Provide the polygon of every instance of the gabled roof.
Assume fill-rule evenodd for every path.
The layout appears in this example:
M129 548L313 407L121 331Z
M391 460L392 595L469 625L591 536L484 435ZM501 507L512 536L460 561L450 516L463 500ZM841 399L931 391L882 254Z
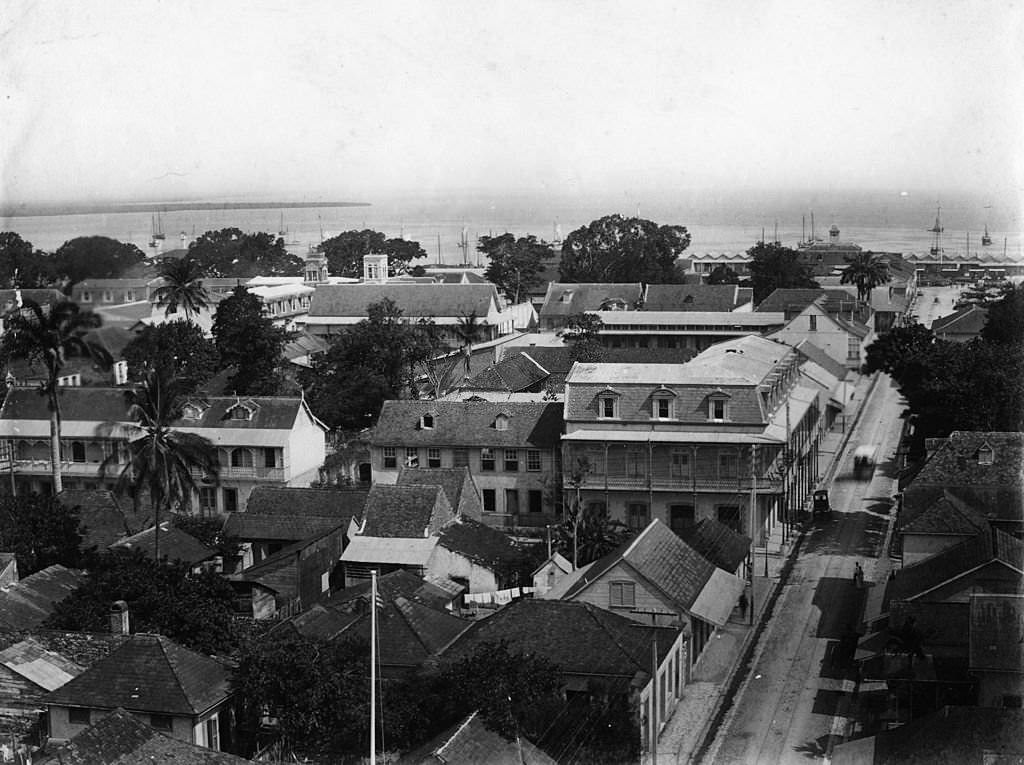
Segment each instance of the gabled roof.
M486 368L459 387L464 390L488 390L520 392L538 384L549 377L550 373L534 360L526 351L514 355L508 356L494 365Z
M473 313L480 319L487 317L493 307L501 306L496 289L493 284L431 283L418 284L398 283L377 285L369 284L339 284L318 285L312 298L309 314L313 324L318 317L368 317L368 307L387 298L393 301L406 319L428 317L459 317Z
M1024 594L977 594L970 597L970 669L975 670L1000 671L1024 674Z
M963 535L972 536L988 528L989 524L984 516L957 498L947 490L943 490L942 494L902 525L901 533L906 534L951 535Z
M819 288L777 288L758 304L755 310L759 312L773 312L798 313L813 303L824 294L824 290Z
M847 368L808 340L802 340L793 346L803 357L821 367L834 377L841 381L845 378L848 372Z
M363 524L358 532L358 536L423 539L427 530L436 531L451 517L452 509L443 488L439 486L408 485L404 486L376 484L370 490L365 507Z
M1024 433L1012 432L953 431L949 436L929 458L908 488L915 489L926 486L959 487L982 486L1024 489ZM979 448L986 444L993 450L992 464L982 464L979 460Z
M121 540L111 545L109 549L113 551L128 551L141 550L147 558L155 558L157 543L161 559L173 562L178 561L191 566L210 560L218 554L215 550L207 546L191 535L167 522L162 522L158 539L155 526Z
M27 630L38 626L53 613L55 605L68 596L84 582L85 574L80 571L68 569L57 564L28 576L0 591L0 625L4 625L13 630Z
M752 288L745 288L730 284L713 285L703 284L647 284L642 310L649 311L689 311L730 312L752 301Z
M630 310L641 300L643 293L643 286L640 282L632 283L565 283L551 282L548 286L543 305L538 313L542 320L559 317L566 317L586 311L596 311L609 301L621 301Z
M446 609L457 596L428 581L404 569L398 569L378 577L377 585L378 593L385 601L394 599L400 596L407 600L420 603L438 610ZM355 608L354 602L360 600L367 603L370 595L371 581L366 581L348 587L333 594L325 603L332 608L341 609Z
M555 761L522 736L509 740L489 729L475 711L467 718L445 731L427 744L406 755L402 760L410 765L507 765L557 765Z
M445 525L440 531L438 544L446 549L492 570L504 564L514 563L524 560L526 554L505 533L473 519L463 518L456 518Z
M894 577L887 581L886 604L898 600L913 600L940 586L957 579L987 564L999 564L1024 575L1024 542L997 529L991 529L979 533L974 537L896 571Z
M286 620L273 628L274 631L288 627L298 634L310 640L329 642L335 639L360 618L359 614L346 612L326 607L321 604L316 604L310 608Z
M246 513L274 515L285 514L303 517L331 517L345 520L361 514L368 493L368 489L343 489L257 486L253 490L246 504Z
M49 650L32 638L28 638L7 648L0 652L0 663L12 671L47 691L55 690L82 672L83 668L59 654Z
M456 661L470 654L483 643L507 640L513 650L534 654L555 663L563 674L591 675L630 681L639 673L650 673L652 643L657 640L659 665L664 658L678 633L675 629L645 626L625 617L586 603L558 600L519 599L500 609L490 616L472 623L442 654L445 659Z
M107 709L123 707L132 711L188 716L199 715L223 701L230 695L230 674L225 665L218 661L185 648L160 635L136 634L89 669L46 697L46 704Z
M230 754L176 739L157 730L131 713L119 708L92 725L79 732L67 742L53 750L49 756L33 760L41 765L136 765L140 763L162 763L180 765L243 765L253 761Z
M557 447L562 429L562 404L552 402L423 401L407 400L390 400L385 402L370 441L372 445L433 446L467 446L512 447L549 449ZM499 413L508 415L507 429L499 430L494 426ZM433 414L433 427L428 429L419 426L424 414Z
M750 552L750 538L735 531L712 518L705 518L684 532L682 538L687 544L703 557L718 567L733 574Z
M478 490L468 467L454 467L452 468L401 468L397 480L397 485L441 486L454 512L478 519L482 510Z
M958 334L978 336L987 323L988 313L987 309L976 305L972 305L958 310L951 314L934 319L931 324L932 331L937 335L946 334Z
M714 573L716 567L673 532L660 519L655 519L634 539L595 562L586 575L564 594L565 599L572 599L602 579L605 574L620 563L626 563L679 608L689 612Z
M123 510L110 490L80 490L66 489L57 497L65 507L76 509L83 529L83 547L106 548L111 544L142 529L146 524L146 518L136 516L134 512Z
M236 512L228 514L223 527L224 534L245 541L299 541L318 537L340 526L348 526L348 519L326 516L299 516L287 514Z

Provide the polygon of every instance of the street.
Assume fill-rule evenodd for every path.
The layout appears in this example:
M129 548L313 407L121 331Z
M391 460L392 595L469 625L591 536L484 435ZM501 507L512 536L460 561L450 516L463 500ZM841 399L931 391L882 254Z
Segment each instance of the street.
M844 716L854 685L852 672L844 651L857 621L865 590L853 584L854 565L859 562L869 583L886 535L896 480L894 456L900 437L903 402L891 379L881 374L869 397L860 419L839 460L836 475L829 488L833 514L830 520L818 520L806 538L753 655L750 667L724 720L701 762L728 765L740 763L806 763L808 759L825 757L845 726ZM853 452L858 445L877 444L879 464L870 477L853 478Z

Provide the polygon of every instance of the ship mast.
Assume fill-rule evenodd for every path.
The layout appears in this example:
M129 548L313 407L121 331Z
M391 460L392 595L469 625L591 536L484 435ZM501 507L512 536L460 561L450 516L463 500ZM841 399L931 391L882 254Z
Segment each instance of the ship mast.
M929 253L933 256L939 256L941 265L942 252L941 241L941 235L943 231L940 218L941 205L937 209L936 218L934 226L929 230L934 234L933 243Z

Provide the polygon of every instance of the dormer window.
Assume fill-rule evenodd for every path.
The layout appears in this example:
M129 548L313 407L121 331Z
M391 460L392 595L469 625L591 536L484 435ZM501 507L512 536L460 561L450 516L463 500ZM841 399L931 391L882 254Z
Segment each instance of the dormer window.
M201 402L189 401L183 406L182 413L182 418L185 419L196 420L201 419L209 405Z
M565 290L560 297L560 303L568 303L571 301L573 294L573 290Z
M674 415L674 405L675 393L669 388L662 386L654 394L652 398L652 417L655 419L671 419Z
M507 431L510 417L505 413L500 413L495 417L494 424L494 428L499 431Z
M230 420L250 421L258 407L256 403L251 400L247 400L238 402L228 410L227 415Z
M607 387L598 397L598 417L602 419L614 419L619 417L619 392Z
M728 401L729 397L724 391L719 390L708 397L708 419L711 421L722 422L728 419L729 413Z
M420 419L420 427L425 430L429 430L434 428L434 423L435 419L433 413L427 413L422 415Z
M978 465L992 465L994 461L994 449L986 443L983 443L978 451Z

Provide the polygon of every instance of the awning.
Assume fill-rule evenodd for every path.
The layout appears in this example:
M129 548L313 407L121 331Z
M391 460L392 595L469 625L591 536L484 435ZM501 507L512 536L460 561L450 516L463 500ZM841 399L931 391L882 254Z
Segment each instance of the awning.
M717 626L725 626L745 587L745 582L740 578L716 567L708 581L689 610L694 615Z
M643 443L650 442L654 444L669 443L706 444L777 444L785 442L780 438L775 438L757 433L726 433L709 431L703 432L635 431L577 430L560 438L565 441L624 443Z

